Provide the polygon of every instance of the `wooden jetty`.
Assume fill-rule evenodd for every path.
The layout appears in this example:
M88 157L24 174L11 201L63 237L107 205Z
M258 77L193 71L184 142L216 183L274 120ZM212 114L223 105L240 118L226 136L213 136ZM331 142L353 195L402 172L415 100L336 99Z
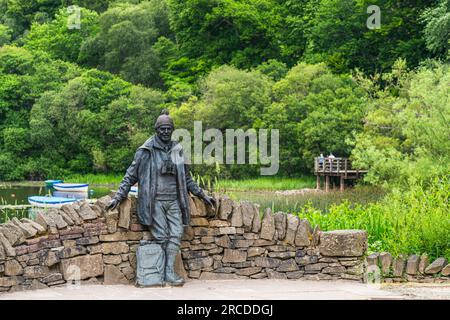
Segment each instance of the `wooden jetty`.
M314 165L314 173L316 176L316 188L321 190L321 178L319 177L324 177L325 181L325 191L328 192L330 188L330 177L339 177L340 183L340 191L344 191L345 185L345 180L348 179L348 180L353 179L353 180L361 178L369 170L357 169L352 168L352 164L350 159L346 158L325 158L316 157Z

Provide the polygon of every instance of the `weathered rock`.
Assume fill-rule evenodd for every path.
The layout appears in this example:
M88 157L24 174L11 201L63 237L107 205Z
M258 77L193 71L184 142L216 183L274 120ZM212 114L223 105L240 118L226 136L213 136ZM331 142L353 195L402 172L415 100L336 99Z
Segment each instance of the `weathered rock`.
M327 266L321 270L322 273L333 274L337 274L344 273L346 272L346 268L343 266Z
M286 231L285 240L284 241L288 244L294 245L295 243L295 237L299 222L299 218L298 217L288 213L287 218L287 227Z
M209 225L211 228L218 227L228 227L230 226L230 222L222 220L211 220L209 221Z
M219 267L214 269L214 272L219 273L236 273L234 272L238 269L231 267Z
M336 231L321 232L320 237L319 249L321 254L325 256L361 256L365 253L367 246L367 235L366 231L360 230L334 230Z
M110 264L117 265L121 263L122 261L122 259L120 255L104 255L103 258L103 262L106 264Z
M1 233L5 236L8 241L12 246L16 246L21 244L25 242L26 239L22 231L16 226L13 223L9 222L10 223L2 224L0 227L0 233Z
M82 201L78 204L80 204L78 211L76 207L75 208L80 217L85 221L92 220L97 218L97 214L92 210L88 202Z
M218 218L222 220L228 220L229 215L231 214L233 205L233 201L227 197L226 196L222 198L221 197L218 213Z
M206 207L204 203L201 199L197 197L193 197L193 200L195 204L196 210L196 214L203 217L207 216L207 211Z
M126 243L122 242L111 242L109 243L102 243L101 246L101 252L104 254L117 254L128 253L129 251L129 247Z
M206 251L202 251L198 250L200 251L186 251L182 252L182 255L184 259L193 259L204 258L208 256L208 252Z
M35 236L37 234L37 230L32 227L28 224L25 224L21 222L15 217L11 220L12 223L20 229L26 238L30 238Z
M59 250L50 250L41 256L41 264L49 267L54 265L60 262L59 254Z
M280 266L276 269L276 271L281 272L285 272L298 271L299 269L299 268L294 259L291 259L281 262Z
M201 237L201 243L206 244L213 243L215 242L215 238L211 236L203 236L205 237Z
M258 240L255 240L253 245L257 247L258 246L270 246L276 244L276 241L270 240L260 239L256 239Z
M63 210L58 210L58 213L66 223L70 226L74 225L75 224L72 218Z
M286 275L288 279L297 279L301 278L304 274L304 271L296 271L292 272L287 272Z
M125 198L120 204L119 209L119 215L118 226L123 228L128 229L130 228L131 218L131 201L129 198Z
M266 272L269 279L287 279L287 277L285 273L278 272L271 269L266 269Z
M229 248L231 243L228 235L225 235L219 238L216 238L215 243L220 246L225 248Z
M254 241L255 240L234 240L233 243L234 247L237 248L247 248L253 245Z
M1 243L0 241L0 262L6 259L6 254L2 244ZM27 250L23 253L27 253L28 252Z
M241 208L243 221L244 230L245 232L249 232L251 231L253 226L254 212L254 208L252 204L247 201L243 201L239 203Z
M17 285L19 283L18 278L14 277L0 277L0 288L3 287L9 287Z
M260 206L257 204L253 204L253 212L254 212L252 224L252 232L256 233L260 232L261 226L262 222L261 224L260 210Z
M208 272L202 272L199 279L202 280L230 280L243 278L245 277L241 277L235 274L222 273Z
M447 261L445 258L441 257L437 259L427 267L426 266L425 273L426 274L434 274L438 273L446 266L447 262Z
M46 229L39 224L34 221L27 218L24 218L20 219L21 222L27 224L32 225L30 226L37 230L37 234L40 235L44 234L46 231Z
M327 267L329 265L326 263L312 263L314 264L309 264L305 266L305 273L312 272L312 273L316 272L320 272L323 268Z
M429 258L427 254L422 254L420 258L419 267L419 273L424 274L425 272L425 270L429 264Z
M63 280L63 275L60 273L52 273L44 277L41 281L46 284L52 283L58 281Z
M47 223L51 229L51 227L55 227L59 230L68 227L67 221L66 223L60 214L59 215L59 210L55 209L50 209L50 210L46 212Z
M8 260L5 262L4 273L7 276L15 276L23 274L23 269L19 262L18 262L15 260Z
M364 267L363 263L361 263L359 264L351 267L347 267L346 273L348 274L355 275L362 275L364 272Z
M262 268L260 267L247 267L249 268L238 269L236 272L237 275L244 276L250 276L257 273L261 272Z
M282 240L284 239L286 235L287 221L287 216L285 213L281 212L278 212L274 214L275 228L277 232L278 238L278 240Z
M312 228L308 220L306 219L300 219L299 223L295 237L295 245L301 247L305 246L305 247L310 245L311 244L312 236Z
M184 262L186 263L189 270L197 270L207 268L212 266L214 261L212 257L204 257L206 258L202 258L190 259Z
M33 265L35 266L28 266L23 269L23 276L26 278L41 278L46 276L49 272L49 268L45 266Z
M281 260L273 258L267 257L256 257L255 260L255 265L259 267L268 268L277 268L280 266L281 262Z
M321 230L318 224L314 228L312 236L312 244L314 247L318 246L320 239L320 235L322 231Z
M387 274L389 273L392 261L392 257L390 253L386 252L382 252L379 256L379 262L381 266L381 270L383 274Z
M63 260L61 262L61 270L65 280L81 280L102 275L104 271L103 266L103 260L101 254L97 254L93 255L85 255Z
M243 225L243 216L240 204L238 203L233 203L233 207L231 217L231 226L238 227L244 226Z
M264 270L260 273L258 273L250 276L251 279L260 279L267 278L267 274L265 270Z
M366 258L368 266L374 265L375 266L379 265L378 264L378 261L379 253L373 253Z
M248 249L248 255L249 259L250 257L259 256L265 253L266 249L259 247L252 247Z
M275 235L275 223L274 218L270 209L271 208L267 208L265 211L262 221L262 224L260 234L260 238L263 239L269 240L273 240Z
M11 257L12 257L16 256L16 252L15 250L5 236L0 232L0 245L2 245L6 254L6 256Z
M126 278L124 274L122 273L118 267L111 265L108 265L104 266L104 283L105 285L124 284L129 284L129 282Z
M219 234L221 235L232 234L236 234L236 228L234 227L223 227L219 228Z
M61 210L65 212L72 220L77 225L81 225L83 222L83 220L78 213L74 208L72 205L63 205L61 208ZM43 225L44 228L47 229L47 226Z
M295 258L295 252L289 251L287 252L269 252L268 256L270 257L277 258L285 259L290 258Z
M441 274L443 276L449 276L450 274L450 264L448 264L442 269Z
M419 256L415 255L412 255L408 258L406 268L406 273L410 275L414 275L417 274L420 260Z
M229 249L225 249L224 251L224 255L222 261L222 262L227 263L235 263L242 262L246 261L247 257L247 251Z
M133 241L137 241L141 240L143 236L142 232L127 231L125 232L118 232L111 234L100 235L99 237L100 241L106 242L125 241L129 240Z
M107 195L98 199L95 203L95 205L99 207L104 211L106 211L106 208L108 204L109 204L112 199L111 196Z
M95 244L99 242L99 237L95 236L91 237L85 237L79 238L75 240L76 245L86 245Z
M64 250L59 251L58 256L60 259L64 259L74 257L79 255L83 255L87 253L87 249L85 247L81 246L76 246L74 247L69 247L62 249Z
M196 227L194 226L201 227L208 227L209 225L209 223L207 219L203 217L194 217L196 218L191 218L190 225Z

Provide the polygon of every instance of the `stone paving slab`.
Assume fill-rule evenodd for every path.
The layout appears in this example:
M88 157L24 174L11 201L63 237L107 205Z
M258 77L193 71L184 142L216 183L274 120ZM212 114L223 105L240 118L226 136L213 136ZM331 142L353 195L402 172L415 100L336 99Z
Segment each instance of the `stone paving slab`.
M121 300L125 299L142 300L183 300L187 299L200 300L238 300L242 299L279 300L309 300L313 299L324 300L363 300L396 299L450 299L450 285L383 285L379 286L347 281L342 281L274 280L262 279L260 280L228 280L190 281L182 288L137 288L131 285L84 285L77 287L70 287L64 286L45 289L1 294L0 300L24 299L37 300L53 299L76 300L84 299L91 300Z

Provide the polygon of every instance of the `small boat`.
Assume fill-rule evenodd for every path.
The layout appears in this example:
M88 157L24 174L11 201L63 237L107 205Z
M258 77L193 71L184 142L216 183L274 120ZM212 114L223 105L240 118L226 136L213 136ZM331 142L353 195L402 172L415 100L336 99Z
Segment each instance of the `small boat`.
M57 183L53 185L54 189L59 190L57 191L72 192L87 192L89 184L73 183Z
M28 196L28 201L31 205L39 207L46 207L59 208L67 204L71 204L77 201L79 201L79 199L73 199L61 197L36 196L30 196L29 198Z
M74 192L58 191L56 190L52 192L52 195L55 197L60 197L72 199L87 199L88 197L88 193L86 192Z
M63 180L46 180L44 181L47 187L51 187L56 183L63 183Z

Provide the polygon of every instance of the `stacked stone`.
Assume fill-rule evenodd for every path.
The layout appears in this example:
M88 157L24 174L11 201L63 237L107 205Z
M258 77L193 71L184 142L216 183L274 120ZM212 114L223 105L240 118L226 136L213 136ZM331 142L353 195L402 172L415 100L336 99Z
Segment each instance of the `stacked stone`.
M440 283L450 283L450 265L445 258L441 257L436 259L433 263L429 264L429 258L427 254L417 255L411 255L407 258L404 254L394 258L389 252L382 252L380 253L373 253L367 257L367 262L368 272L372 274L378 274L378 277L372 277L380 280L385 283L400 282Z
M119 283L129 283L135 276L135 252L142 238L150 239L149 232L143 232L141 226L136 227L136 198L130 198L123 202L118 210L106 212L104 207L112 199L107 196L100 199L94 204L83 201L70 205L66 205L61 208L38 212L35 220L15 218L8 222L0 225L0 292L42 288L61 285L75 281L94 283L102 282L106 284Z
M314 230L308 221L293 215L280 212L273 214L270 209L266 209L261 219L259 206L245 201L235 202L226 197L216 199L219 204L217 211L212 218L210 212L198 198L191 201L191 226L186 229L182 244L182 255L186 271L189 278L205 280L210 279L238 279L243 278L259 279L263 278L278 279L297 279L301 278L319 280L348 279L362 281L364 272L364 255L367 244L367 237L365 231L355 230L348 230L329 232L321 232L317 226Z

